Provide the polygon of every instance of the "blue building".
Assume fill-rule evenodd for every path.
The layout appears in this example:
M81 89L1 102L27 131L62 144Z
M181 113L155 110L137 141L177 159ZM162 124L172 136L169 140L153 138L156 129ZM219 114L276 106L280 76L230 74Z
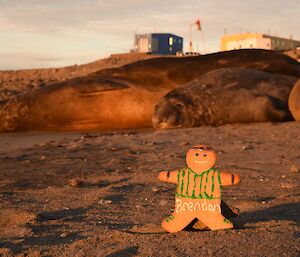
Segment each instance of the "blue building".
M168 55L176 55L176 53L184 51L183 50L183 38L173 34L167 33L152 33L150 34L139 34L135 35L135 43L134 47L135 47L134 51L137 52L146 53Z

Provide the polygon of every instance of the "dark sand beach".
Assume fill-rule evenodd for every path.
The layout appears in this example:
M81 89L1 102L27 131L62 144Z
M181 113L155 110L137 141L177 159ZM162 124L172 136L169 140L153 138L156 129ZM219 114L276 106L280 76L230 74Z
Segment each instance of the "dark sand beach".
M242 124L163 131L155 131L151 129L92 133L10 133L0 135L0 256L279 256L299 256L300 240L299 218L300 202L299 178L300 158L300 123L296 122L278 123ZM174 185L161 182L156 178L160 170L174 170L185 166L184 155L188 148L198 143L210 144L218 153L217 168L240 174L241 183L236 186L224 188L223 195L225 202L240 209L240 215L232 219L236 229L215 231L205 231L186 230L172 235L161 230L160 223L173 211L175 189Z

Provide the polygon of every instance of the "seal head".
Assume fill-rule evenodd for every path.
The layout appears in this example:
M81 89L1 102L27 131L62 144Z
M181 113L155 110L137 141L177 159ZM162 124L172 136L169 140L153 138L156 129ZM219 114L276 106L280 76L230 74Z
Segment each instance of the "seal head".
M195 110L192 100L188 97L183 94L177 94L176 90L167 94L165 97L161 98L159 102L155 105L154 110L154 114L152 120L153 127L156 129L165 129L176 128L189 127L194 126L195 118Z

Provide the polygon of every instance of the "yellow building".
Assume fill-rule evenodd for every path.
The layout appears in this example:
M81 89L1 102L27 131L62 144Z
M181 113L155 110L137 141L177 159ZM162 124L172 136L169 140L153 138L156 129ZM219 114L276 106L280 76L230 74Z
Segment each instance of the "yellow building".
M226 35L221 38L221 51L224 51L238 49L249 49L253 48L257 49L280 50L285 50L294 49L300 46L300 41L267 35L263 34L255 33L243 33L245 34Z

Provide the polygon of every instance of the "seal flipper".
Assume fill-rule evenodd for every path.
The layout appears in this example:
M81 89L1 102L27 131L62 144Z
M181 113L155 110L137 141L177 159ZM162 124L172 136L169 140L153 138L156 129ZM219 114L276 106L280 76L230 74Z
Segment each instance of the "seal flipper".
M129 89L129 82L121 79L113 78L92 78L88 80L90 81L81 81L80 84L74 85L71 86L79 88L79 90L78 94L81 96L91 96L101 94L102 92L116 90L118 90ZM80 89L81 86L82 89Z
M49 85L36 91L36 93L47 94L54 92L54 93L60 90L71 90L75 91L80 96L90 96L97 95L101 93L106 91L119 90L128 89L131 85L129 81L125 79L110 77L108 77L84 76L86 77L79 77L75 78L65 81L54 84Z

